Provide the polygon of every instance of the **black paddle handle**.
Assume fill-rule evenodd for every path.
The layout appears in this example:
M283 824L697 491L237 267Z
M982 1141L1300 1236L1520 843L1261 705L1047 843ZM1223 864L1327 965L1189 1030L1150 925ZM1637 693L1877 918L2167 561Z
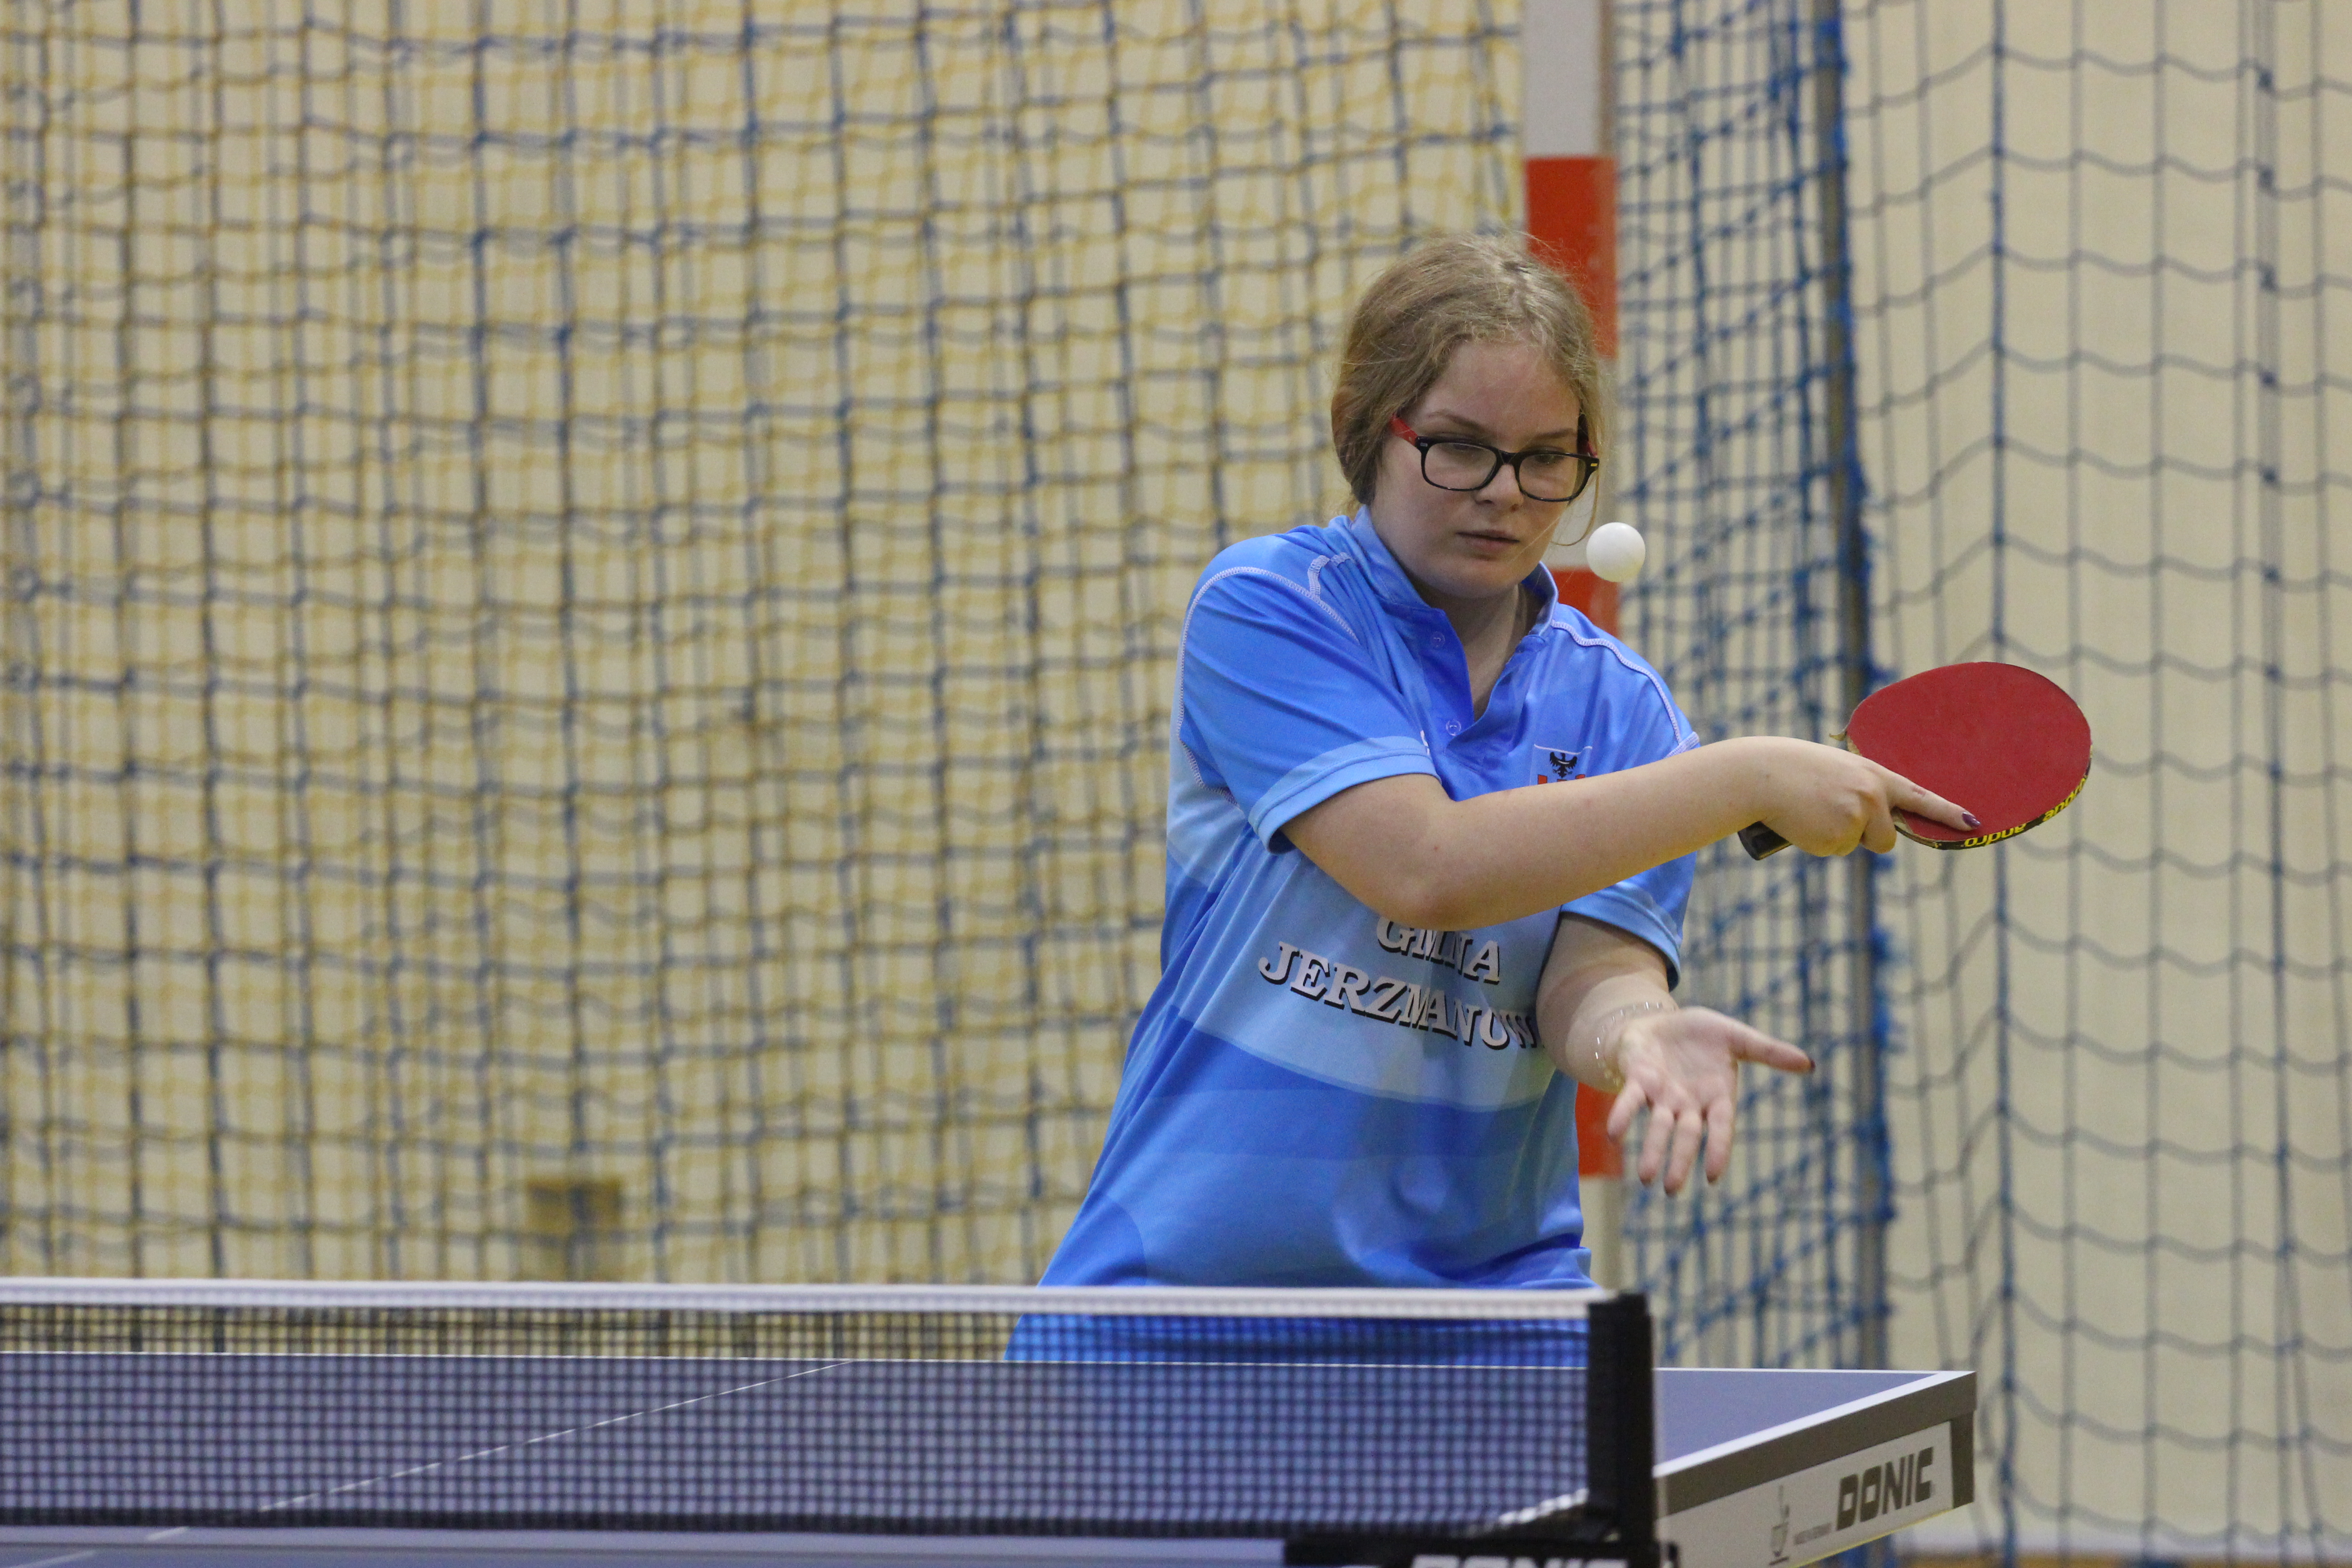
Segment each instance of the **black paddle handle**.
M1759 821L1738 831L1738 837L1752 859L1760 860L1788 847L1790 841L1765 824Z

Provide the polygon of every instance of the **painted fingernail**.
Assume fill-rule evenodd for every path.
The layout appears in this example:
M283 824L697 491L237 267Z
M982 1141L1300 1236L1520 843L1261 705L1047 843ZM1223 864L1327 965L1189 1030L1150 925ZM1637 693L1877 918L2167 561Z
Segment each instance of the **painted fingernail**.
M1979 828L1981 825L1979 818L1973 814L1964 811L1962 816L1965 826L1972 830Z

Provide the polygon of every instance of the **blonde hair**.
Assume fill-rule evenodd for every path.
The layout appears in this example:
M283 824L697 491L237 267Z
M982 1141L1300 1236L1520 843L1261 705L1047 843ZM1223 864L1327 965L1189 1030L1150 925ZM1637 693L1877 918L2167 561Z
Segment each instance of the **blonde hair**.
M1443 374L1456 350L1469 342L1520 342L1539 350L1578 404L1594 452L1602 452L1604 375L1590 310L1575 289L1559 272L1529 254L1517 237L1463 234L1442 237L1421 244L1386 268L1360 296L1348 320L1332 403L1332 436L1340 466L1359 503L1370 502L1390 421L1415 405Z

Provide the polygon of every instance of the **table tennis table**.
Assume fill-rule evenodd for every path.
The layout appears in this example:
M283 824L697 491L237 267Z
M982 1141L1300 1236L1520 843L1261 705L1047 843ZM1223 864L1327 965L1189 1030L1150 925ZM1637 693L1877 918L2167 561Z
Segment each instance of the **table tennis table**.
M201 1568L234 1563L514 1568L523 1560L629 1565L986 1563L997 1568L1355 1562L1351 1521L1407 1513L1481 1521L1503 1533L1486 1546L1419 1556L1420 1568L1510 1568L1559 1554L1513 1543L1508 1531L1576 1515L1590 1479L1575 1418L1589 1393L1583 1366L786 1358L709 1356L245 1353L71 1349L0 1352L0 1568ZM1971 1500L1974 1384L1971 1373L1663 1369L1654 1372L1656 1537L1687 1568L1779 1568L1816 1560ZM1215 1498L1212 1515L1190 1511L1194 1495Z

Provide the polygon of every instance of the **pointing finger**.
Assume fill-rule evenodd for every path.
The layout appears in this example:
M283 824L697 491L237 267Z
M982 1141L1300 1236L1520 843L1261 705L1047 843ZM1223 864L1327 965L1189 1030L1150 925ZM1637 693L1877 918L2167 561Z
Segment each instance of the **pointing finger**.
M1906 777L1889 771L1888 799L1892 806L1937 821L1962 832L1972 832L1981 826L1979 819L1963 806L1926 789Z

